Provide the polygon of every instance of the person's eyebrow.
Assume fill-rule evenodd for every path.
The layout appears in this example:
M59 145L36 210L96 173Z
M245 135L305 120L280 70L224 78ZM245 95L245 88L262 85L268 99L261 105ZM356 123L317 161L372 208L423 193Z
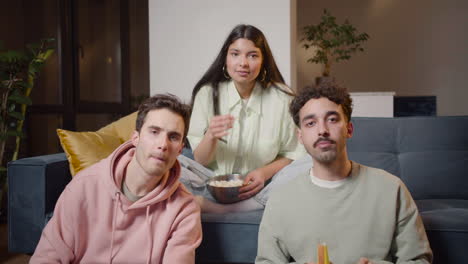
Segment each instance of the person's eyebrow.
M147 129L154 129L160 131L167 131L167 134L171 136L174 135L178 135L176 136L182 137L182 134L177 131L173 130L167 130L155 125L151 125L147 127L149 128Z
M339 112L333 110L331 111L327 111L326 115L327 117L333 115L335 115L340 116Z
M158 126L154 125L150 125L149 124L148 129L151 129L162 130L162 128Z
M261 57L262 55L261 51L253 50L248 52L247 51L247 55L256 55Z
M302 122L304 122L306 120L313 119L317 116L314 114L309 114L305 116L304 116L301 121Z
M174 136L174 135L180 138L182 138L182 134L176 131L169 131L168 134L170 136Z
M261 54L261 51L257 50L251 50L247 52L247 54L251 54L253 53L257 54ZM240 50L236 48L230 48L228 51L240 52Z
M332 115L336 115L340 117L341 117L340 113L336 111L332 110L326 112L325 116L328 117ZM316 118L316 115L314 114L310 114L305 116L304 116L301 121L302 122L306 121L307 120Z

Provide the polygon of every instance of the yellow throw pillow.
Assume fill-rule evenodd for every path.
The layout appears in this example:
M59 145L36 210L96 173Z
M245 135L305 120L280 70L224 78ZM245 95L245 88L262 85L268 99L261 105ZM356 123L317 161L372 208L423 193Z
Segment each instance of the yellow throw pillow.
M65 152L68 160L69 161L70 171L73 176L81 170L93 164L110 155L122 142L119 137L99 132L74 132L61 129L57 129L57 133L59 137L61 145Z
M118 120L98 130L97 132L112 135L117 137L121 140L121 144L127 141L131 138L131 136L135 129L135 125L137 116L137 112L133 113L121 118Z
M135 125L137 116L137 112L134 112L102 128L95 132L74 132L61 129L57 129L57 133L59 137L61 145L66 155L70 165L70 171L73 176L81 170L91 165L108 156L119 146L130 139L132 134L135 129Z

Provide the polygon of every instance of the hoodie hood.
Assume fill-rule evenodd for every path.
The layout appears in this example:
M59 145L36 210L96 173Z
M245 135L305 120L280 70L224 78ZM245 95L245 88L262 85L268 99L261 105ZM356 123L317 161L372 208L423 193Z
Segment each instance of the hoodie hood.
M110 195L115 198L117 194L121 197L125 197L121 190L123 179L127 166L134 157L136 148L131 141L127 141L115 150L106 160L105 168L109 171L105 175L105 180L109 187ZM122 202L127 204L130 207L127 209L141 208L158 203L167 199L177 190L181 183L179 182L180 172L180 165L177 160L170 169L168 177L163 178L154 189L136 202L132 203L125 198L122 198Z

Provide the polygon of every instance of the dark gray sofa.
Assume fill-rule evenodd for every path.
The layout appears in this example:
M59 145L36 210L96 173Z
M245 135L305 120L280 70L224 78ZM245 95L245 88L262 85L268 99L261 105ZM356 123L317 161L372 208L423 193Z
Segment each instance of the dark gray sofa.
M435 257L435 264L468 263L468 116L453 117L364 118L354 118L355 132L353 138L348 143L348 149L351 159L366 165L384 169L400 177L409 188L419 208ZM8 240L10 252L30 253L34 251L42 230L53 210L56 200L71 177L68 170L68 164L64 153L28 158L12 162L8 166L9 204L9 220ZM202 214L204 239L197 253L197 263L253 263L256 253L258 225L261 219L262 211L221 215Z

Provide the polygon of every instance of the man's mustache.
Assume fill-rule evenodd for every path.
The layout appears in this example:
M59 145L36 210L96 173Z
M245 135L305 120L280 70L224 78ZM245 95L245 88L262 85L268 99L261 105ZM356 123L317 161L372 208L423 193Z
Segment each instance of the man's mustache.
M320 137L322 138L317 139L313 146L316 147L319 143L323 141L328 142L332 144L333 144L337 143L333 140L326 138Z

